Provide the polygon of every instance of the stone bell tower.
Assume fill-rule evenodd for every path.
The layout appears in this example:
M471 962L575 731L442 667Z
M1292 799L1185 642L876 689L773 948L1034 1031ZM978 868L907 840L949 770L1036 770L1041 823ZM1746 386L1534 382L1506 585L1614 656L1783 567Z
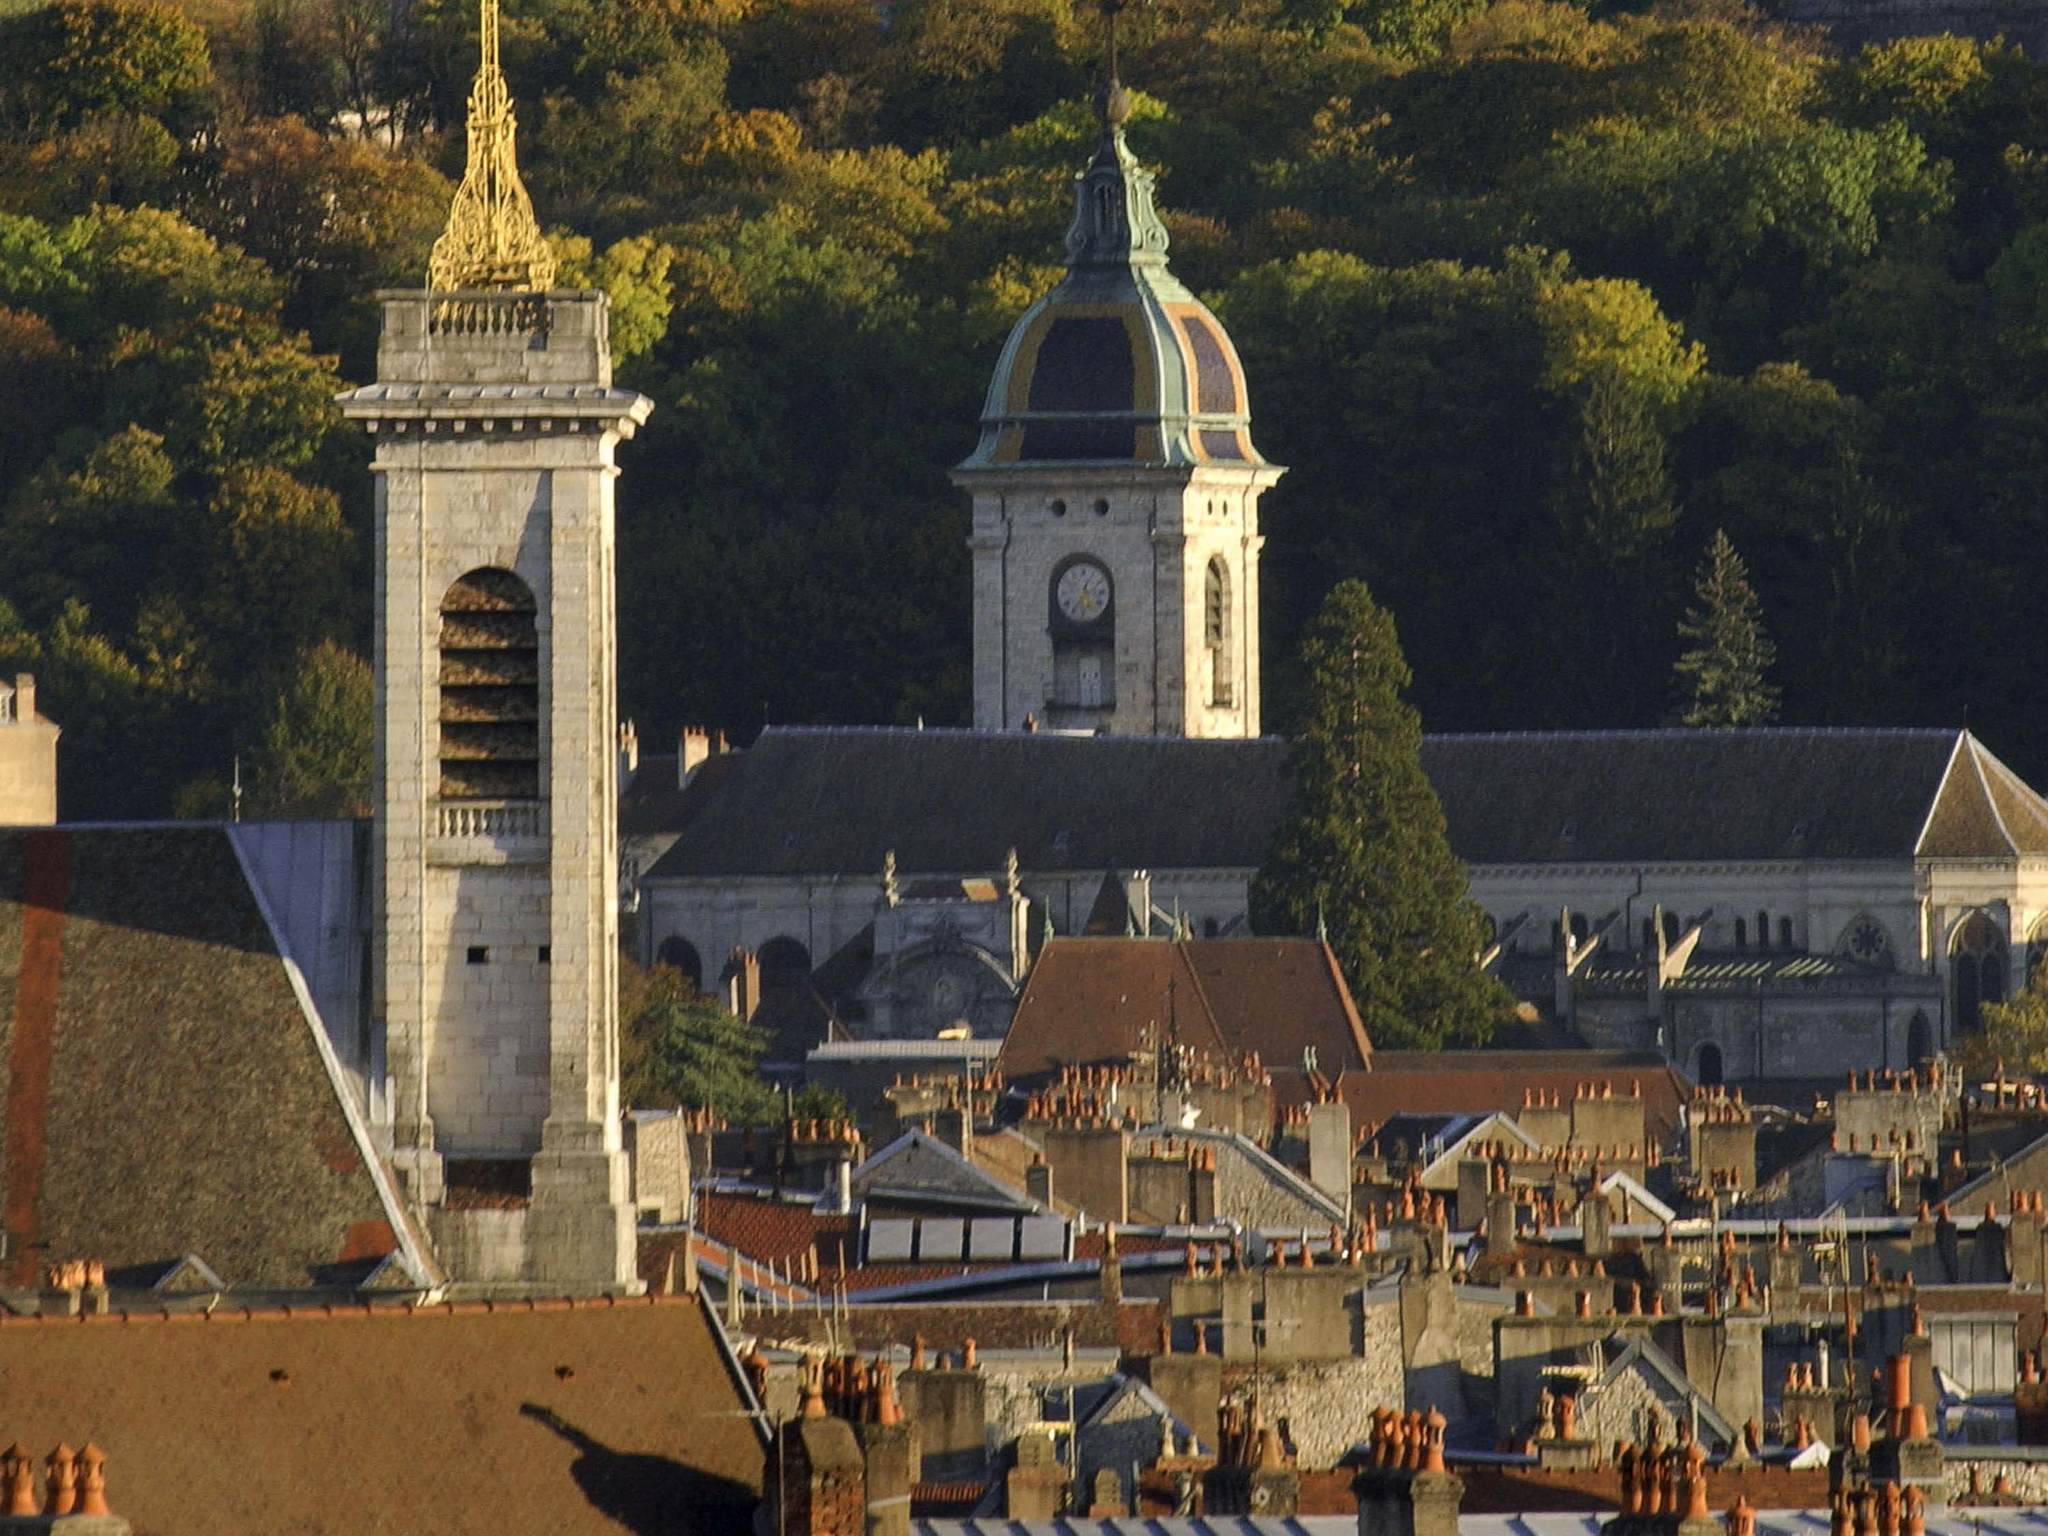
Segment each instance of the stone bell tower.
M555 267L515 168L513 114L497 55L497 0L482 0L482 61L468 105L467 169L421 292L385 292L377 382L341 396L343 411L373 437L376 496L375 668L377 788L372 1007L385 1035L392 1159L453 1281L610 1290L634 1283L634 1229L618 1104L614 449L648 416L650 401L612 385L605 295L554 289ZM457 1159L494 1166L497 1187L525 1181L529 1201L515 1209L457 1210L447 1204L446 1163Z
M1101 131L1093 159L1076 179L1065 278L1018 321L1000 358L982 413L980 442L952 477L973 496L974 722L982 730L1014 730L1029 721L1055 728L1201 737L1255 737L1260 730L1259 499L1284 473L1253 448L1244 370L1222 324L1167 268L1168 233L1153 203L1153 180L1124 141L1130 101L1115 75L1115 18L1128 0L1097 0L1109 22L1108 70L1098 101Z

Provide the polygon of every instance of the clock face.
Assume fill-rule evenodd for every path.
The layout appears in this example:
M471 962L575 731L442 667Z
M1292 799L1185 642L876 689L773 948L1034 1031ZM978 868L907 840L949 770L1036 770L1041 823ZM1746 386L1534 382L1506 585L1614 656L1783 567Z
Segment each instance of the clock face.
M1108 574L1101 566L1089 561L1080 561L1068 567L1058 579L1055 596L1060 612L1069 620L1078 624L1089 624L1102 617L1109 607L1111 592Z

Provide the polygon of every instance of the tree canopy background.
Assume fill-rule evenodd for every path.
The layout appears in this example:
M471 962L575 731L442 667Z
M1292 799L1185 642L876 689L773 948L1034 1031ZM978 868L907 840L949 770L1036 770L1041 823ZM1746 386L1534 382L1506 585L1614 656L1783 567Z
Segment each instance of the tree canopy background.
M1729 0L1162 0L1125 18L1124 77L1139 89L1133 147L1159 171L1178 273L1215 303L1246 357L1259 444L1293 471L1267 499L1263 619L1270 729L1302 719L1298 637L1335 580L1361 577L1397 619L1430 729L1648 725L1663 720L1696 558L1718 528L1742 551L1775 643L1783 723L1970 723L2025 773L2048 771L2048 717L2026 706L2048 651L2034 601L2048 555L2048 71L2009 45L1919 37L1842 56ZM0 0L0 668L34 668L63 736L67 816L217 810L238 752L253 812L359 806L371 539L366 444L340 426L331 393L372 375L378 286L418 284L457 171L476 20L473 0ZM1006 328L1054 278L1071 177L1086 159L1100 31L1090 7L1054 0L505 0L504 43L528 183L571 277L614 294L621 379L657 401L651 424L621 455L622 706L652 742L685 723L964 721L968 713L967 509L945 473L964 453Z

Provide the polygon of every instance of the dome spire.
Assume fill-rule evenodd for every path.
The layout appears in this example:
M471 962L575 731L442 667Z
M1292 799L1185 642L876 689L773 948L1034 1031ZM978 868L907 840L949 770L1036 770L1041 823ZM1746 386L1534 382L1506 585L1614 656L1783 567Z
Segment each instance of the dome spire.
M557 268L518 172L515 154L516 125L508 87L499 64L498 0L481 0L478 68L467 105L467 159L464 177L453 199L448 225L431 250L429 269L429 290L486 289L548 290L553 284Z
M1076 182L1075 213L1065 242L1069 268L1105 266L1164 266L1169 237L1153 203L1154 177L1136 161L1125 142L1124 130L1131 114L1131 101L1118 73L1118 17L1134 0L1096 0L1105 24L1104 76L1095 98L1101 135L1092 161Z
M1118 60L1118 19L1121 13L1130 4L1130 0L1097 0L1105 25L1104 80L1098 90L1096 103L1098 115L1106 134L1120 133L1130 114L1129 98L1119 79Z

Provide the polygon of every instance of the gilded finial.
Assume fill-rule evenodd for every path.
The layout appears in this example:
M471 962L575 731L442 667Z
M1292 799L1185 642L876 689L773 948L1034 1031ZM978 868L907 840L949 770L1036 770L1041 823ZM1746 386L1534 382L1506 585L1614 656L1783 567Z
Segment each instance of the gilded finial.
M498 0L481 0L480 63L467 104L467 152L465 174L452 203L448 225L431 250L428 279L430 290L499 289L542 291L552 288L558 265L542 233L517 169L515 151L516 124L508 88L499 64Z

